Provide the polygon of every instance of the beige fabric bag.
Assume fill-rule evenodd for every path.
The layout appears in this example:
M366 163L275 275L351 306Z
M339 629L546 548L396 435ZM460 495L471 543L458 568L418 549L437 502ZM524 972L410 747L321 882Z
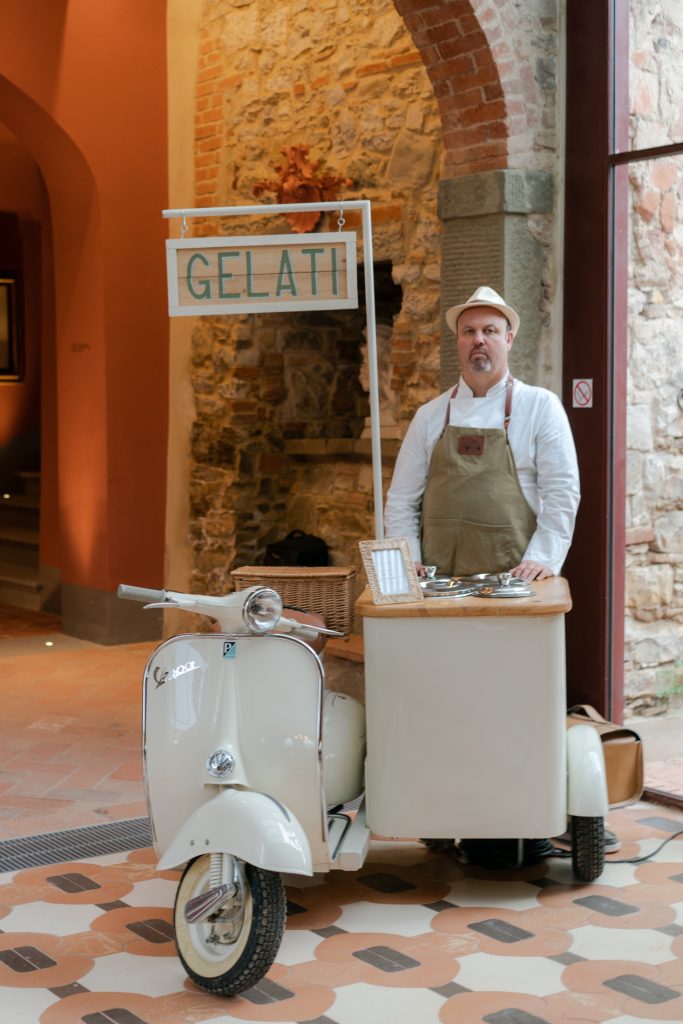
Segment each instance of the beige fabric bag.
M593 725L600 735L604 752L609 803L611 807L619 807L635 802L641 797L643 790L643 744L640 736L632 729L609 722L593 706L580 704L569 708L567 714L567 728L580 723Z

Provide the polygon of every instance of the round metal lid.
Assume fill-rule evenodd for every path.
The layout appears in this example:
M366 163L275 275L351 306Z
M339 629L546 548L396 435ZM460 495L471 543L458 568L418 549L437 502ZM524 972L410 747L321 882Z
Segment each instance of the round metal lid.
M464 582L473 583L479 586L512 587L528 587L529 583L525 580L507 573L481 573L461 578Z
M437 576L439 577L427 578L420 578L419 582L421 587L426 588L433 588L451 586L455 580L448 576Z

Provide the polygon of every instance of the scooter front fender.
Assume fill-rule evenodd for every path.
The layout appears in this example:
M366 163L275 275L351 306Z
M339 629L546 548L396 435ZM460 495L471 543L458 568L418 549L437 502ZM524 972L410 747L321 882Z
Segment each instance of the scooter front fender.
M160 858L157 870L177 867L200 855L215 852L226 852L260 868L277 872L308 875L313 875L311 851L305 832L298 821L287 808L271 797L259 792L231 788L220 790L215 797L197 809L182 826Z
M604 756L599 735L591 725L578 724L569 728L567 736L568 799L568 813L573 816L586 817L605 817L608 812L608 800Z

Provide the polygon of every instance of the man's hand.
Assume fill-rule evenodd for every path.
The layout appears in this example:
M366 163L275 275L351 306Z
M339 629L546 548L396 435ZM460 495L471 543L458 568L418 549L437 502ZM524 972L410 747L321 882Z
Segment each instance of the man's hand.
M547 567L540 563L530 560L524 560L511 570L511 575L527 580L542 580L550 577L554 575Z

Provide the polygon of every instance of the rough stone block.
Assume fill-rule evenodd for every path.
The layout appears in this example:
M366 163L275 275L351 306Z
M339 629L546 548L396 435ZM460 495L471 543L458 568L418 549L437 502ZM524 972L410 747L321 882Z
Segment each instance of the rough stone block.
M669 552L677 554L683 553L683 510L677 509L655 519L655 549L662 552Z
M640 452L630 451L627 454L627 494L632 494L641 489L643 477L643 457Z
M653 447L653 439L650 407L645 405L634 405L629 408L627 422L627 448L649 452Z
M415 132L407 131L400 131L396 137L386 174L388 182L400 182L402 187L420 187L425 185L429 178L434 160L434 148L430 140Z
M645 545L650 543L655 537L655 533L653 527L640 527L626 530L625 542L627 546L638 545Z
M673 569L667 565L652 565L644 567L635 567L626 571L626 593L625 600L627 607L634 608L634 614L653 611L670 602L673 596Z
M443 221L501 213L515 213L520 214L552 212L554 188L552 175L543 171L497 170L451 179L439 181L438 213Z
M683 655L680 646L680 629L676 623L666 620L647 624L641 623L632 623L631 628L626 631L629 637L626 647L627 656L631 656L635 666L639 668L650 668L674 662Z

